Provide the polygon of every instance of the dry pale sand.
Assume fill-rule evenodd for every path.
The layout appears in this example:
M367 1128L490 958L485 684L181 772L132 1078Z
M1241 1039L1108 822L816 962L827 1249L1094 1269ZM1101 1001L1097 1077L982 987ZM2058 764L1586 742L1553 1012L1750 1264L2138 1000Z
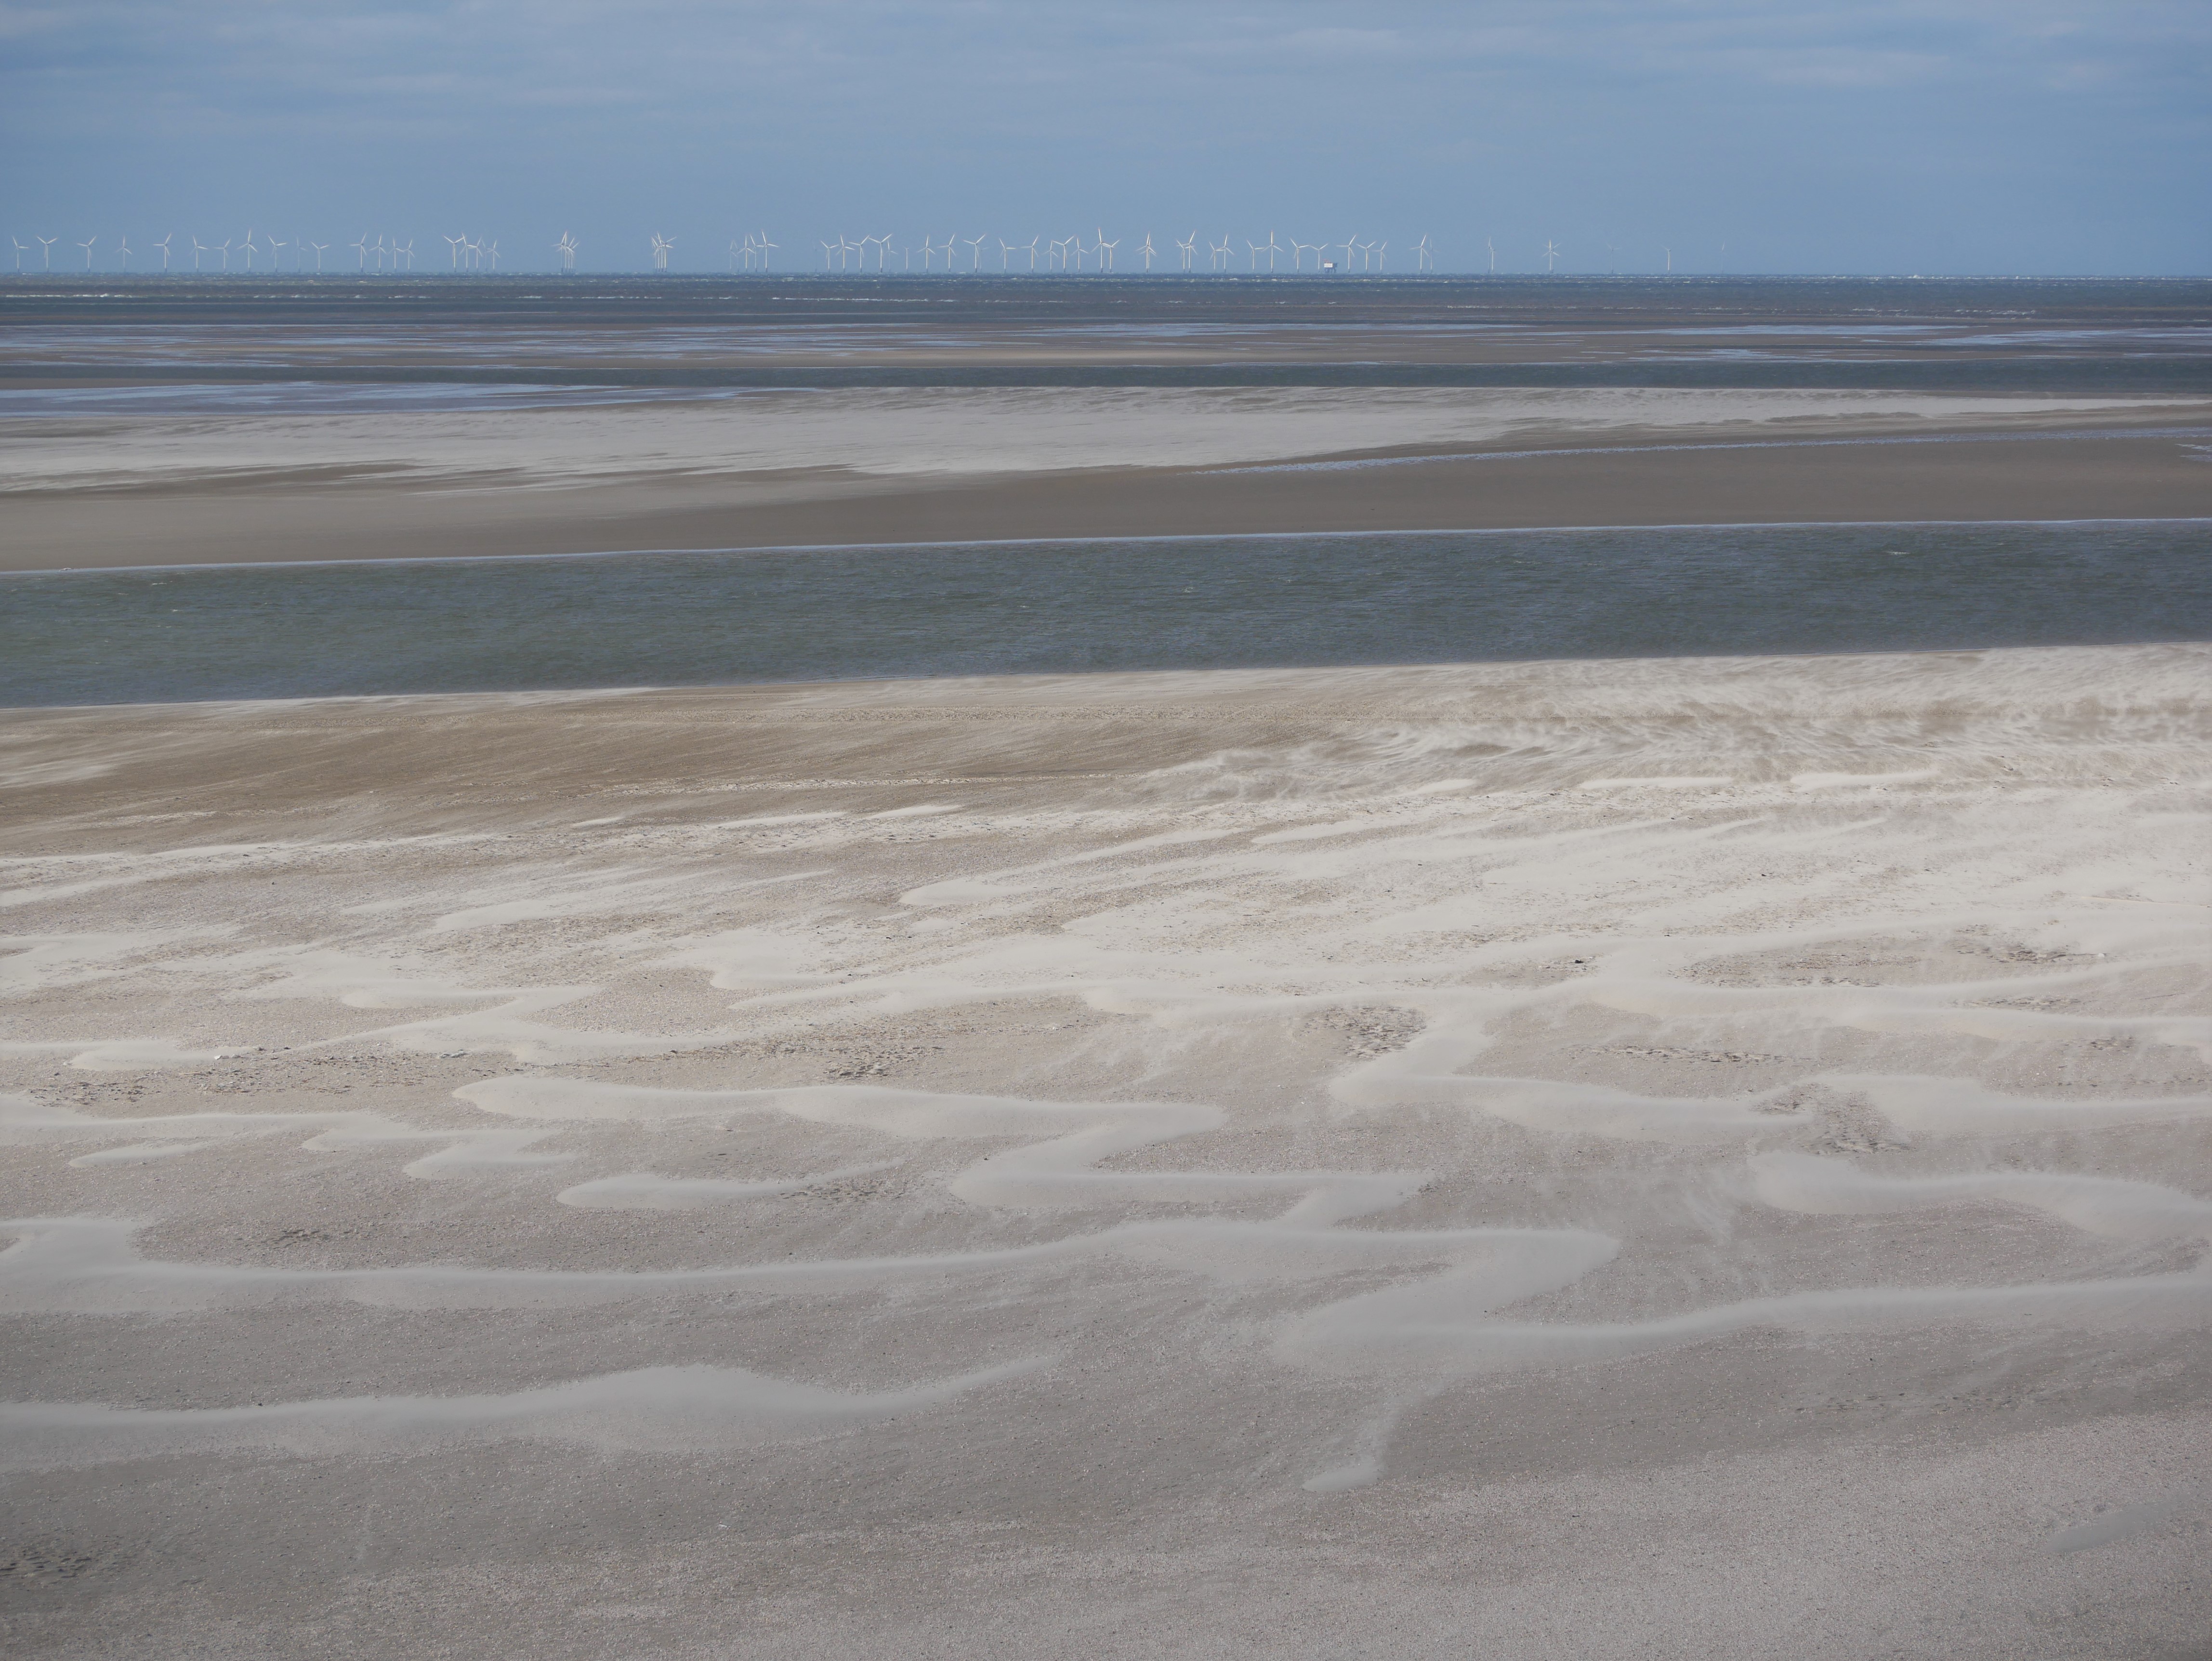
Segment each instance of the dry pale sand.
M2204 823L2208 649L2166 646L1812 660L1592 663L21 712L5 716L0 1152L9 1645L17 1655L398 1657L2177 1657L2203 1653L2212 1530L2212 1126Z
M1176 389L882 389L753 392L720 399L453 412L15 416L0 421L0 496L9 521L0 569L1099 536L1633 524L2164 518L2212 516L2212 400L1754 391L1215 387Z

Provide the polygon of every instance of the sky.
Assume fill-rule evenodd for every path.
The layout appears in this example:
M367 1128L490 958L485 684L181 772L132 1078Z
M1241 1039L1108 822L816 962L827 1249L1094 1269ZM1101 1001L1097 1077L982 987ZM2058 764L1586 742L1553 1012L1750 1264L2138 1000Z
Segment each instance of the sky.
M725 270L732 239L764 232L782 269L821 269L820 240L889 234L896 246L981 236L994 267L999 242L1105 231L1124 271L1147 233L1176 267L1175 239L1263 240L1389 240L1394 271L1426 234L1443 269L1541 271L1548 240L1562 272L1676 271L2032 274L2212 274L2212 6L2197 0L1502 0L1498 3L1055 3L1054 0L819 0L803 5L636 0L0 0L0 232L80 270L88 235L98 270L160 238L324 240L335 270L363 232L415 242L417 270L448 263L447 234L499 240L504 270L546 268L562 231L577 236L580 270L643 270L654 233L674 239L672 270Z

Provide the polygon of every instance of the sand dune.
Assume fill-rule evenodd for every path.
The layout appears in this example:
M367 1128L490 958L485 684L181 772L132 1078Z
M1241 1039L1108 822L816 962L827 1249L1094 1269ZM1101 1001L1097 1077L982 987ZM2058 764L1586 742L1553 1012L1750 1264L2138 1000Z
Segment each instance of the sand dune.
M594 1552L624 1575L659 1574L693 1627L745 1615L735 1653L852 1652L847 1609L787 1568L741 1593L708 1568L803 1536L903 1653L1007 1652L996 1627L1073 1518L1109 1582L1066 1580L1025 1653L1067 1652L1091 1615L1164 1585L1160 1542L1228 1576L1192 1643L1277 1619L1270 1586L1316 1581L1300 1642L1370 1642L1361 1570L1330 1543L1353 1529L1421 1624L1535 1654L1528 1624L1467 1573L1522 1516L1587 1513L1554 1607L1600 1623L1622 1587L1669 1597L1699 1548L1644 1515L1762 1502L1766 1544L1881 1584L1913 1633L1955 1601L1929 1542L1962 1541L1982 1603L1970 1654L2033 1653L2051 1628L2185 1642L2201 1530L2177 1451L2202 1445L2212 1184L2203 648L2148 647L1860 658L1515 665L20 712L7 718L0 999L0 1305L12 1320L2 1456L54 1540L118 1542L101 1629L171 1597L170 1562L194 1565L187 1621L326 1621L364 1539L422 1585L466 1568L503 1588L461 1626L553 1653L595 1584L531 1517L619 1519ZM1679 1634L1682 1654L1766 1655L1773 1627L1750 1615ZM272 1587L244 1542L272 1516L309 1575ZM936 1579L874 1578L889 1551L939 1566ZM1036 1535L1039 1556L993 1557L991 1530ZM193 1519L188 1536L141 1502L154 1482ZM1868 1653L1849 1621L1801 1653ZM914 1508L971 1521L916 1535ZM408 1618L363 1653L414 1645Z

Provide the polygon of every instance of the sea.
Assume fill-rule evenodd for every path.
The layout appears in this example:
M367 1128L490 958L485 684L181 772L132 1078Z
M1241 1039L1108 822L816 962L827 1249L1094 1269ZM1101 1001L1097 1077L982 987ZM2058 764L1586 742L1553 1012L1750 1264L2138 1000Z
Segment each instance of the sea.
M2212 520L1779 526L1098 539L1081 535L1026 543L572 555L0 575L0 703L16 706L1158 669L1979 648L2212 639ZM78 277L0 280L0 441L11 423L155 414L501 409L736 396L758 387L1152 386L1735 387L2144 396L2212 395L2212 283L2192 279L1563 278L793 275L733 277Z

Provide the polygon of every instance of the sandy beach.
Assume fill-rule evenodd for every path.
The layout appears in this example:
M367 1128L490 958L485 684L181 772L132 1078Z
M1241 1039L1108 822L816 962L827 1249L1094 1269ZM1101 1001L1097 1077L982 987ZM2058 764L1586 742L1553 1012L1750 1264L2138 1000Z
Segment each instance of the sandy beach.
M21 1653L266 1656L1372 1655L2145 1657L2202 1643L2212 1116L2203 838L2206 648L2151 646L1833 658L1643 660L20 711L4 721L0 1049L5 1468L20 1536L4 1595Z
M2212 515L2212 400L1680 389L879 388L502 410L52 415L0 417L0 496L10 523L0 570L144 565L1223 533L1623 525L2189 518Z

